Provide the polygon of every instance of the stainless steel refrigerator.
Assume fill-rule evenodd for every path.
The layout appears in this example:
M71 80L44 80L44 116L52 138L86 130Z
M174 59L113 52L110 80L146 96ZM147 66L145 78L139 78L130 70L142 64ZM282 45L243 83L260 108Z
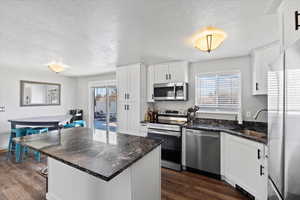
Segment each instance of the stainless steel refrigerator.
M268 200L300 200L300 41L298 41L283 52L276 62L271 65L268 74L268 132L269 136L268 143L268 164L269 168L268 191Z

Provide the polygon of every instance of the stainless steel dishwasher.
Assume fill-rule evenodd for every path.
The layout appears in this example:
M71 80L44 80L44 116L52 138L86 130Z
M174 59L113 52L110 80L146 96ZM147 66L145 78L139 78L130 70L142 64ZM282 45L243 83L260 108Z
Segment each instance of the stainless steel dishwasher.
M206 173L217 178L220 178L220 132L210 131L195 130L191 129L186 129L186 137L185 141L186 149L186 166L188 170L192 170Z

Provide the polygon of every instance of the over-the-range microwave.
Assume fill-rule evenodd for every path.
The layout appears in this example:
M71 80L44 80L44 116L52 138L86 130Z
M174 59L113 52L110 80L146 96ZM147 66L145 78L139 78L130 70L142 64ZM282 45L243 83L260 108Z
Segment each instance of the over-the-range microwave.
M157 101L184 101L188 100L188 83L180 82L176 82L178 83L165 83L155 84L153 85L154 89L154 95L153 99Z

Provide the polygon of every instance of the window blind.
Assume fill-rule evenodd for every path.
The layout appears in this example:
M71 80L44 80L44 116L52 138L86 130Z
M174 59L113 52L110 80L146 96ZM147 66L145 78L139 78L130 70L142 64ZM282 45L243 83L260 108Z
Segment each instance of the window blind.
M240 72L233 72L231 73L204 74L196 75L196 103L200 108L204 109L220 111L240 111L240 90Z

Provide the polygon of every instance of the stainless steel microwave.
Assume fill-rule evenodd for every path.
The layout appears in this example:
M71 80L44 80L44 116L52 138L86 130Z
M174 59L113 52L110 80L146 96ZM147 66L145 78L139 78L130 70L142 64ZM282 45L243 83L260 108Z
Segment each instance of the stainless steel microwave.
M183 82L178 82L180 83L167 83L155 84L153 85L154 89L154 100L159 101L184 101L188 100L188 84Z

